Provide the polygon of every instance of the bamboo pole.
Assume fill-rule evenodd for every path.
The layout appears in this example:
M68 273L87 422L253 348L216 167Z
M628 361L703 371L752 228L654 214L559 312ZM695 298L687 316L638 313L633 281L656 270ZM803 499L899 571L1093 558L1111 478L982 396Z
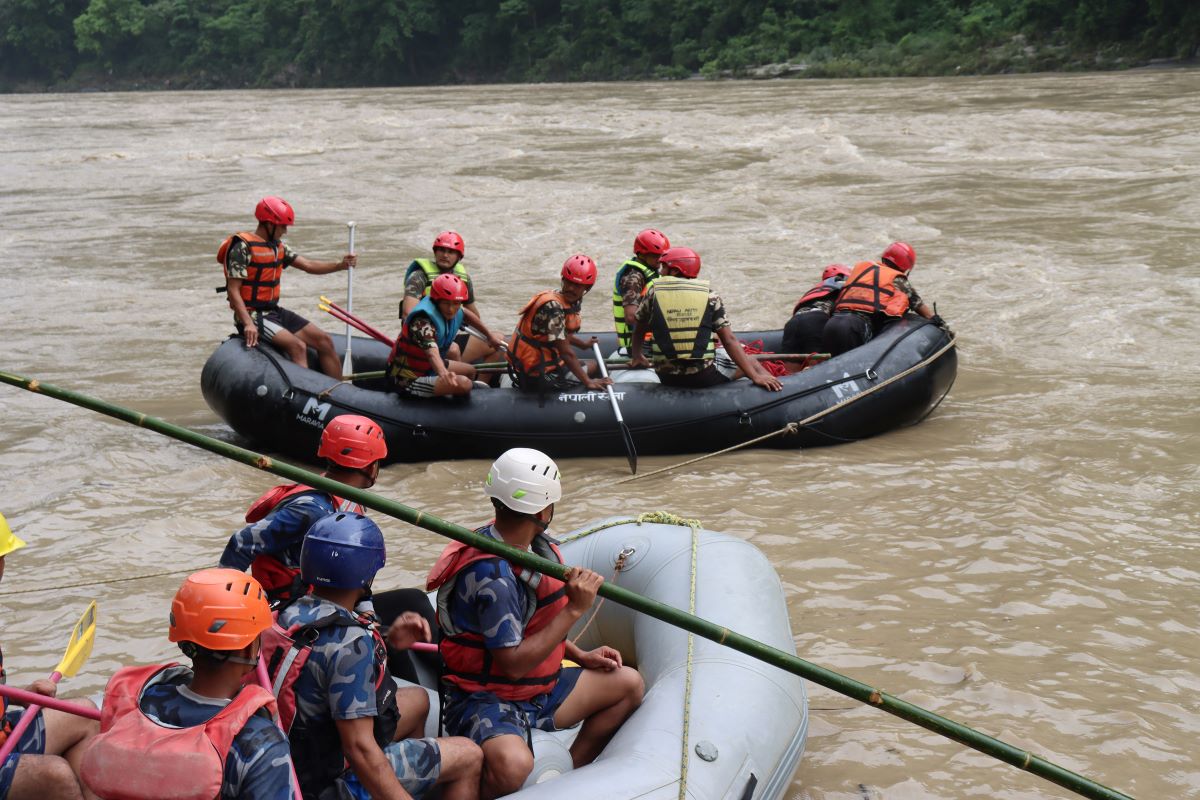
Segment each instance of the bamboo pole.
M606 581L600 588L599 594L617 603L673 625L882 710L1086 797L1101 800L1133 800L1130 796L1096 782L1041 757L915 705L890 694L660 602L645 597ZM501 557L523 567L564 579L567 566L542 558L379 495L358 489L297 467L138 412L105 401L0 370L0 381L98 412L187 443L250 466L331 493L396 518Z

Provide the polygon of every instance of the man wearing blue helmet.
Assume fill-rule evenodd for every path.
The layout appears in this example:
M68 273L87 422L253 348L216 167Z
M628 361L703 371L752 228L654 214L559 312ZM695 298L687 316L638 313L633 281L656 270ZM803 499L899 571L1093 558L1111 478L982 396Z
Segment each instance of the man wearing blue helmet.
M478 796L481 750L466 738L407 738L423 733L429 698L419 686L399 690L386 669L387 651L383 637L367 618L357 615L354 607L369 594L375 575L386 561L382 531L367 517L353 513L334 513L316 522L307 532L300 555L300 577L313 591L281 607L272 636L264 636L263 651L278 698L304 798L419 798L437 784L446 800L473 800ZM401 615L388 630L387 644L398 650L429 637L428 622L413 612Z

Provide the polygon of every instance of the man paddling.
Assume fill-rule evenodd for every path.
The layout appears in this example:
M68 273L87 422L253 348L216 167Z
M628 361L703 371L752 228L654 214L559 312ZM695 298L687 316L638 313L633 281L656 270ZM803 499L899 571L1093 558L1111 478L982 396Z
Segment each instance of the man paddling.
M361 507L325 492L298 484L286 484L272 488L257 500L246 513L247 525L231 536L220 559L220 566L244 571L248 567L260 582L273 602L304 594L305 588L299 579L300 556L305 535L312 525L325 516L340 511L362 511ZM356 488L365 489L372 487L378 476L380 462L387 454L386 440L379 426L366 416L342 415L331 420L323 431L317 456L326 460L324 476Z
M77 776L79 762L88 740L100 730L97 722L60 711L43 708L38 711L33 721L22 734L13 751L0 766L0 800L74 800L94 796L84 791ZM13 533L4 517L0 514L0 581L4 575L6 557L26 544ZM23 708L8 706L5 698L0 694L0 745L4 744L22 715ZM27 691L50 697L56 697L57 683L41 678L23 688ZM2 651L0 651L0 684L6 683ZM95 708L91 700L75 700L77 704Z
M115 673L105 689L103 730L92 742L82 761L82 780L101 800L157 800L163 796L228 800L292 800L292 763L286 738L271 718L277 712L272 694L256 684L245 685L258 660L260 635L273 621L264 590L253 578L232 569L206 569L186 578L170 605L168 636L192 662L191 669L174 663L126 667Z
M276 622L289 641L268 646L263 653L281 705L294 711L289 737L304 798L419 798L438 785L442 800L474 800L479 794L480 749L463 737L420 738L429 706L425 690L415 686L399 689L386 669L387 655L383 637L369 619L357 613L386 557L382 532L370 519L355 513L337 513L316 523L305 539L301 556L301 577L313 591L281 607ZM415 641L429 639L428 625L420 615L409 611L391 624L386 641L395 649L406 649ZM283 665L297 662L304 658L298 670Z
M255 231L236 233L224 240L217 253L217 261L223 265L226 279L226 293L235 315L235 325L250 349L258 344L261 332L268 342L283 352L295 363L308 367L307 347L316 348L321 370L338 381L342 379L341 364L329 335L303 317L279 305L281 275L284 268L291 266L311 274L325 274L357 266L355 254L347 254L339 261L319 261L298 255L281 240L295 219L293 208L283 198L268 196L259 201L254 212L258 225Z
M653 367L664 385L691 388L701 388L724 384L745 376L758 386L771 391L781 391L782 383L748 356L734 335L720 297L709 288L709 282L697 279L701 266L700 256L690 248L676 247L665 251L659 263L660 277L649 290L639 306L636 326L630 347L630 367ZM646 334L652 333L649 359L642 353ZM717 349L713 342L714 333L723 346Z
M565 638L570 628L592 605L603 578L591 570L572 567L565 583L550 576L532 573L488 553L457 542L447 546L430 572L426 589L438 592L438 621L445 635L439 647L445 663L445 731L470 737L482 747L484 758L481 796L486 800L517 791L534 768L529 743L532 728L555 730L583 724L570 750L575 768L592 762L626 719L641 703L645 686L637 670L623 665L620 652L606 645L586 652ZM562 563L561 552L545 534L562 493L557 465L537 449L515 448L504 453L491 465L484 488L495 513L495 521L476 532ZM564 656L576 665L563 667Z
M572 382L583 385L590 390L601 390L612 381L607 378L594 379L599 369L594 362L586 361L581 364L572 347L583 340L577 335L581 327L581 302L595 283L597 274L595 262L585 254L574 254L564 262L561 272L561 286L558 291L548 290L535 295L523 308L516 328L510 340L507 355L515 386L524 391L531 392L562 388Z

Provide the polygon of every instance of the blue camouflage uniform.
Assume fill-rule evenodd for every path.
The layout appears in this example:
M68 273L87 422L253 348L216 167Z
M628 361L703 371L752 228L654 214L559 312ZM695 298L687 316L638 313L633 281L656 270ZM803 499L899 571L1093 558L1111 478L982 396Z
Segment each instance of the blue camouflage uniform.
M376 676L375 639L367 629L357 624L321 627L303 669L294 686L296 717L293 727L301 724L309 730L336 728L336 721L379 716L376 704ZM441 766L440 751L435 738L422 738L390 743L382 749L404 789L416 798L422 796L437 782ZM343 615L354 621L354 614L337 604L313 595L305 595L281 609L277 623L285 629L314 623L332 614ZM366 798L366 792L351 771L347 770L336 782L339 797ZM393 680L389 674L383 680Z
M290 751L287 740L264 709L250 718L234 739L226 758L220 798L224 800L291 800L294 790L291 778ZM157 724L174 728L192 727L204 724L229 704L229 700L200 696L187 687L193 672L185 666L175 666L166 670L140 697L139 708Z
M524 639L526 591L507 560L497 558L474 562L457 574L449 606L451 621L460 630L478 632L483 638L485 647L490 650L517 647ZM465 692L449 683L445 684L444 720L447 734L469 737L478 744L499 735L512 734L528 738L531 728L554 731L553 715L575 686L582 671L578 666L562 669L557 682L551 691L525 701L504 700L489 692ZM477 532L502 541L493 526L489 525Z
M291 497L262 519L247 525L232 535L220 559L219 566L245 571L257 556L266 554L272 556L288 567L298 569L301 548L307 531L315 522L337 511L329 494L314 490Z
M45 753L45 728L43 714L39 711L32 722L25 730L13 751L0 766L0 800L7 798L17 765L22 754L41 755ZM16 726L24 709L17 707L4 710L4 716L10 729ZM0 651L0 684L6 683L2 651ZM0 709L4 708L4 703L0 700Z

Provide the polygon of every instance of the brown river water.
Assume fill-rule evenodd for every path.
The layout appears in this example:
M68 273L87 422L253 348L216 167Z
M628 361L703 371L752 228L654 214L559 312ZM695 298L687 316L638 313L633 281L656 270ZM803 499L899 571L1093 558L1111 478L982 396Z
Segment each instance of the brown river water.
M1197 221L1200 217L1200 71L943 79L498 86L378 90L0 96L0 368L105 398L221 438L234 438L199 395L200 366L231 327L214 253L223 236L245 227L261 194L283 194L298 210L289 240L299 252L326 259L344 252L347 219L358 222L355 312L393 331L403 269L445 227L462 232L485 319L505 331L532 292L554 285L561 260L579 249L597 258L605 285L639 229L651 224L698 251L738 330L780 326L824 263L874 258L891 239L906 238L919 253L913 282L960 334L960 377L944 404L923 424L860 443L803 451L747 450L618 488L601 487L626 473L625 458L563 461L567 494L555 523L565 530L608 515L667 509L756 543L774 562L786 586L800 655L1140 797L1200 797L1200 627L1198 594L1200 329ZM0 593L3 645L11 682L50 672L87 599L100 601L96 651L63 693L97 692L118 665L180 656L166 640L166 612L179 575L110 581L211 564L270 475L63 403L0 385L0 508L30 546L10 558ZM1068 791L811 683L811 737L789 799L1068 797ZM485 520L482 460L388 466L376 491L466 525ZM430 532L384 520L391 556L377 586L417 585L444 542ZM344 297L345 277L288 273L283 302L335 332L341 328L315 308L319 294ZM608 290L603 284L585 303L585 328L608 325ZM643 458L643 472L681 459Z

